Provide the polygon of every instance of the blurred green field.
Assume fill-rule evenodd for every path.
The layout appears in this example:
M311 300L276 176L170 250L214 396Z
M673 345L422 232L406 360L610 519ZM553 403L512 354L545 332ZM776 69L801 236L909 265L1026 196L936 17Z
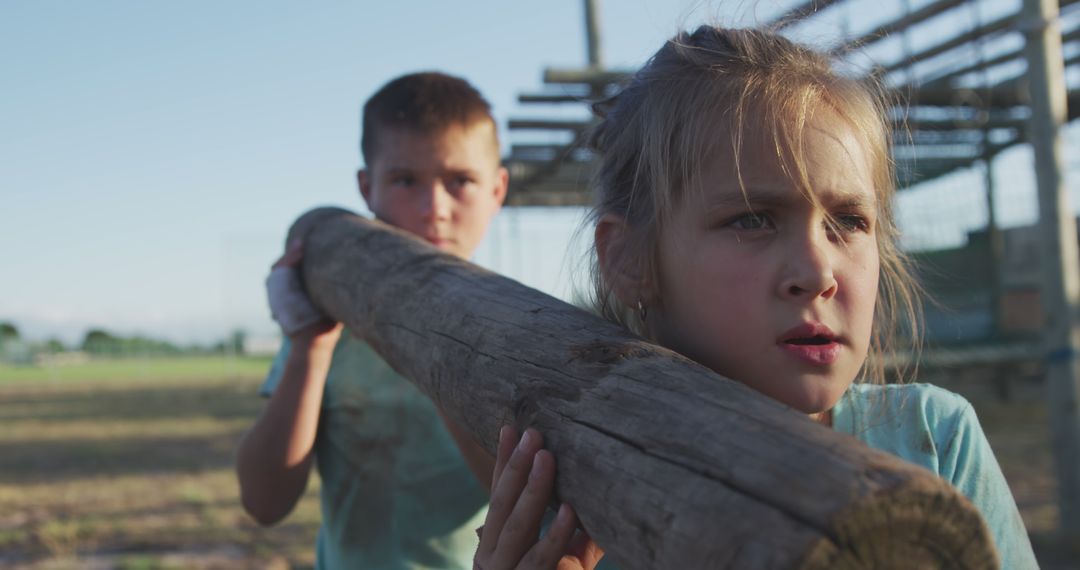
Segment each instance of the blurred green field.
M31 382L38 384L45 382L98 382L119 383L145 381L154 382L167 380L220 379L229 377L250 378L264 375L271 361L269 357L192 356L187 357L103 359L72 365L38 366L13 366L0 363L0 384Z
M105 568L129 569L180 568L310 568L318 522L317 478L286 523L268 530L257 526L241 511L231 462L236 442L263 407L257 389L268 367L268 359L207 357L96 362L48 368L0 368L0 567L18 569Z

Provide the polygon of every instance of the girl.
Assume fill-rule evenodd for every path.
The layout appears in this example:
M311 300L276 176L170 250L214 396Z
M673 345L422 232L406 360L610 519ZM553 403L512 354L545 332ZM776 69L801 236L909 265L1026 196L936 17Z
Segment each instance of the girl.
M914 333L904 341L918 347L916 287L903 254L898 249L891 203L895 190L890 151L892 133L881 91L836 71L827 57L770 32L703 27L670 39L618 95L596 106L600 119L590 141L597 156L594 285L600 313L661 345L672 348L825 424L939 474L973 501L989 525L1005 568L1036 568L1031 546L1013 499L970 405L958 395L924 384L886 385L882 356L896 349L899 323ZM573 538L573 512L564 505L544 539L536 541L538 524L554 478L554 461L531 430L514 449L515 434L506 429L499 449L491 507L476 557L478 568L553 568ZM579 536L563 567L593 567L597 552Z

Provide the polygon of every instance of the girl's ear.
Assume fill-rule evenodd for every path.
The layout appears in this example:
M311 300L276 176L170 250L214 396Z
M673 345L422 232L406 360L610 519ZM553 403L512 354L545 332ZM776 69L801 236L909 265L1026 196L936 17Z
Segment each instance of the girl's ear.
M640 257L629 250L629 231L625 219L620 216L610 213L602 215L596 224L594 237L599 267L604 282L608 284L617 299L626 307L636 309L639 301L648 304L652 297Z

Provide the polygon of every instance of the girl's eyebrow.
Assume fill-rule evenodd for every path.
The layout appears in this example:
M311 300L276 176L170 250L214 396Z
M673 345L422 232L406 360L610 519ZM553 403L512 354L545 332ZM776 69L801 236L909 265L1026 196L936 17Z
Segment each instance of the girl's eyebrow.
M789 189L781 189L773 187L751 187L747 188L746 193L740 192L727 192L711 196L707 199L706 204L710 207L718 208L733 207L758 207L781 206L805 200L802 194L793 192ZM817 194L819 201L831 208L866 209L873 209L876 203L876 196L872 193L844 190L819 190Z
M876 197L873 193L837 191L839 192L828 192L819 198L831 207L836 207L848 209L874 209L876 206Z
M788 190L765 187L748 187L745 192L736 190L729 192L715 193L707 198L706 204L711 207L740 207L764 205L778 205L791 201L792 193Z

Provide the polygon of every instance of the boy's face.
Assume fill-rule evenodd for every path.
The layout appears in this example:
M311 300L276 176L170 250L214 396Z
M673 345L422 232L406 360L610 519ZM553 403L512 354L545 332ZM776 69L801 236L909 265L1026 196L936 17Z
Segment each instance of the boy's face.
M426 240L439 249L463 258L469 258L482 239L491 220L500 208L507 190L508 174L500 165L493 124L489 121L481 121L468 125L453 125L440 132L424 133L402 128L384 128L380 130L377 149L371 165L358 173L360 191L372 213L380 220L408 231Z

